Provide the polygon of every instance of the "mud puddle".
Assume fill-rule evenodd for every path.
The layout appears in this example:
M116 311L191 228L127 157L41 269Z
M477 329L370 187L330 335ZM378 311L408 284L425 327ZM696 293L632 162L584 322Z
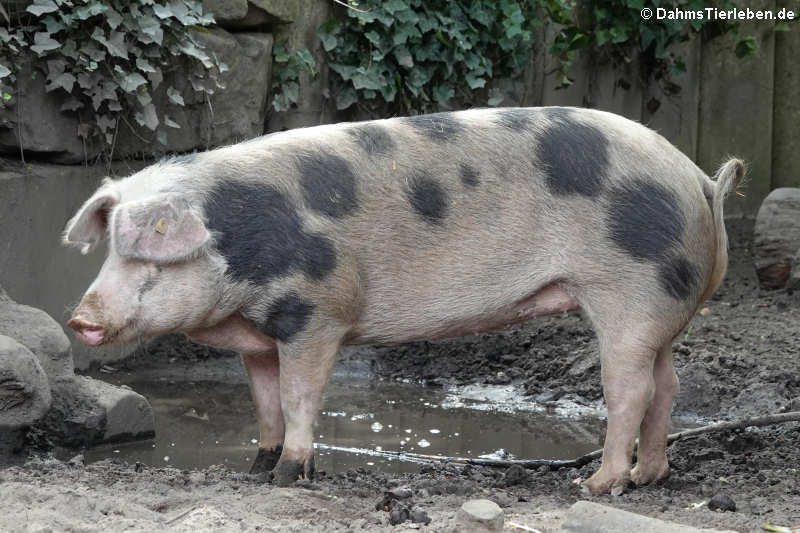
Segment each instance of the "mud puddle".
M326 391L324 405L315 430L316 464L319 470L335 473L361 467L388 472L417 472L420 465L406 458L387 457L385 452L406 452L443 456L568 459L596 449L602 444L604 424L595 413L572 409L567 403L555 409L545 409L540 405L523 399L522 391L510 386L475 386L438 389L415 384L363 379L344 379L340 376L331 383ZM182 469L198 469L220 464L236 471L248 471L257 449L258 429L247 383L159 380L137 381L135 375L124 378L99 375L109 381L126 384L149 399L155 412L156 438L151 440L93 448L84 453L87 461L115 458L157 466L170 466Z

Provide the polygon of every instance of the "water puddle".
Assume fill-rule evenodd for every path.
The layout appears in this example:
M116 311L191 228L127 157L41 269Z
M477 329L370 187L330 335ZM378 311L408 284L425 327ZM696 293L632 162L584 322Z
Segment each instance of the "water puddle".
M419 464L387 455L386 452L407 452L443 456L569 459L601 447L604 424L592 410L563 408L547 410L525 398L516 387L469 386L443 390L410 383L397 383L337 375L327 389L323 408L315 430L316 464L318 469L331 473L362 467L391 472L418 471ZM88 462L111 457L158 466L192 469L221 464L238 471L248 471L256 453L258 431L247 383L156 379L140 381L141 376L99 375L108 381L126 384L149 399L155 412L156 436L153 440L94 448L85 453Z

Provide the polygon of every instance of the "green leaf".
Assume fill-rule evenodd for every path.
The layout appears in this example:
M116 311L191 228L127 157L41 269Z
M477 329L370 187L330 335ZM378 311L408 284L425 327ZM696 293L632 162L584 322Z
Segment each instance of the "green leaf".
M439 106L443 108L448 108L450 99L454 96L455 92L453 87L449 84L442 84L434 88L433 93L434 98Z
M172 120L169 116L165 115L164 118L164 124L169 127L176 129L180 129L182 127L178 123Z
M0 65L0 79L4 78L8 76L12 73L10 69L8 69L5 65L1 64Z
M73 74L66 72L59 75L52 80L46 87L46 92L50 92L58 88L62 88L68 92L71 92L74 85L77 79Z
M37 16L40 16L45 13L50 13L58 10L58 6L56 4L53 0L34 0L31 5L27 6L26 11L31 13Z
M757 46L757 42L753 36L748 36L738 42L735 48L735 55L740 59L748 56L753 54Z
M480 88L484 87L486 83L486 79L476 76L473 72L469 72L465 75L465 79L470 89Z
M167 95L170 101L177 105L184 106L185 104L184 100L180 92L173 88L174 87L169 87L166 92Z
M49 32L38 32L34 34L34 45L30 46L30 50L41 56L45 52L57 49L61 47L61 43L51 38Z
M135 112L134 118L139 124L145 126L152 131L155 131L159 123L159 121L155 106L151 103L142 107L142 112Z
M487 104L494 107L499 105L504 101L504 96L501 90L497 88L489 89L489 98Z
M352 105L356 103L358 99L356 91L351 87L346 87L336 95L336 106L338 110L343 110L348 108Z
M160 144L166 146L168 142L168 137L166 132L162 130L160 130L156 133L156 137Z
M120 82L120 87L126 92L131 93L135 91L140 86L147 83L145 79L142 75L137 72L133 72L123 77Z
M156 69L145 59L140 57L136 59L136 65L139 70L143 72L150 73L156 72Z
M409 68L414 68L414 63L413 58L410 53L407 47L404 46L400 46L393 49L393 53L395 57L400 65Z

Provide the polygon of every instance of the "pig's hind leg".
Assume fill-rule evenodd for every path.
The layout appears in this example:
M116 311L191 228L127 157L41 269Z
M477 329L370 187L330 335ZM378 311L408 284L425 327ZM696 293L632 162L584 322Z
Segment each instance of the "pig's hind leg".
M651 293L644 297L620 287L617 292L605 292L598 298L583 298L581 305L590 317L597 332L600 350L602 384L608 411L608 421L601 468L583 484L593 493L608 493L617 494L623 491L631 479L631 462L635 438L641 427L644 431L639 466L634 472L634 481L641 483L654 480L665 475L666 464L665 447L666 426L676 385L672 381L674 374L669 348L672 340L688 319L688 306L685 302L667 301Z
M650 483L668 476L669 468L666 452L668 426L674 397L679 391L679 381L674 369L671 341L659 351L655 362L653 372L656 390L653 398L641 424L639 443L637 453L637 463L631 474L632 481L638 485Z

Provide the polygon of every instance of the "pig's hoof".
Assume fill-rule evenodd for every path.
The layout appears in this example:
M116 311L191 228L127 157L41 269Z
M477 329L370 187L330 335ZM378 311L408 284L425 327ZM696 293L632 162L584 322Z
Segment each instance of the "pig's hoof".
M606 494L610 494L613 496L618 496L624 492L630 480L629 474L617 476L604 475L602 468L591 477L582 483L581 488L583 493L588 493L593 495Z
M643 466L640 462L631 470L631 481L638 486L649 484L668 477L670 473L669 464L665 461L656 463L648 462Z
M305 462L296 460L286 460L278 463L272 471L274 483L279 486L284 487L292 485L299 479L312 479L314 472L314 463L313 456Z
M282 452L282 446L277 446L271 449L259 448L257 456L254 461L250 470L250 474L258 474L271 471L277 464Z

